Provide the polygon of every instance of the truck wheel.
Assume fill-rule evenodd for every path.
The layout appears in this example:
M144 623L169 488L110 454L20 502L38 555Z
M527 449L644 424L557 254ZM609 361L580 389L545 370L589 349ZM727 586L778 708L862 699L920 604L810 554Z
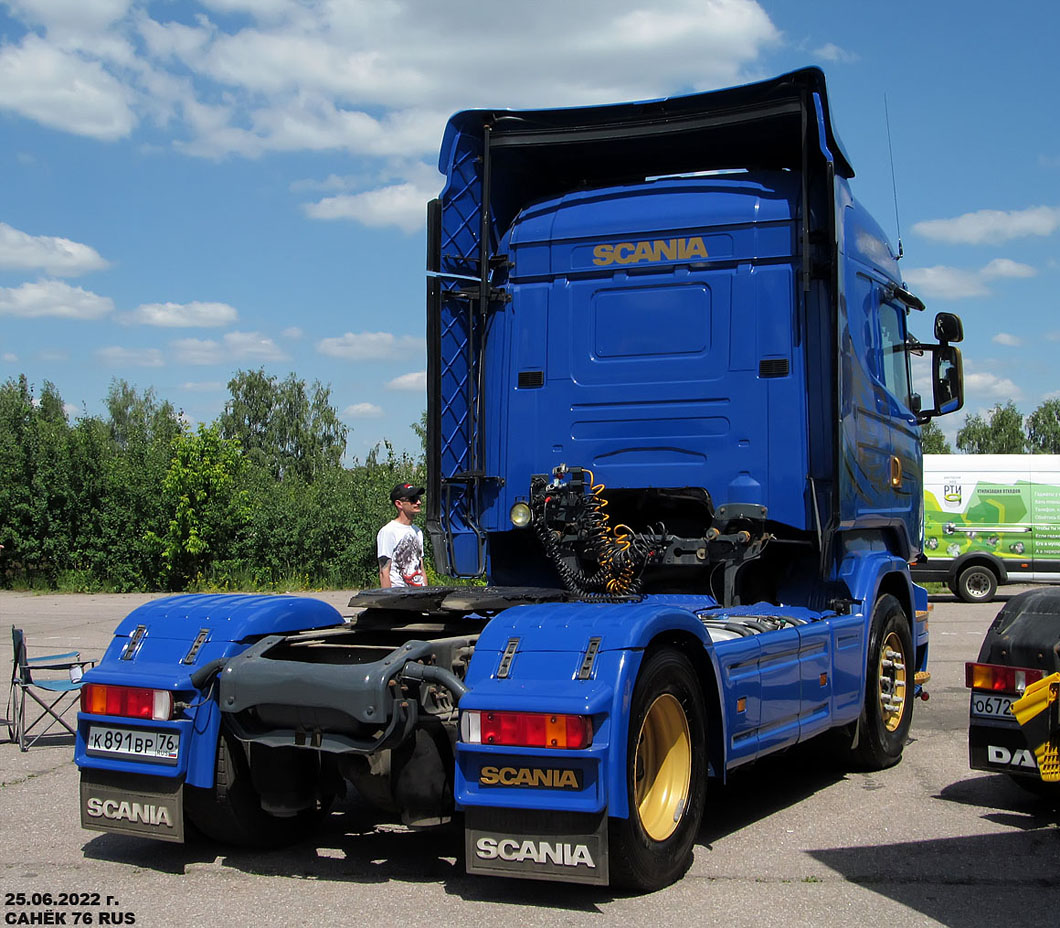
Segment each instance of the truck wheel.
M219 739L214 787L209 789L184 786L185 814L198 831L216 842L243 847L277 847L296 842L306 835L319 820L317 809L309 809L288 817L280 817L269 814L262 809L259 796L253 787L245 754L237 739L223 730Z
M977 603L990 602L995 594L997 586L997 577L989 567L982 565L973 565L963 569L957 578L956 593L965 603Z
M879 771L900 761L912 719L913 698L912 687L914 651L908 618L898 600L893 595L885 594L876 601L871 622L867 665L865 702L858 724L858 744L851 750L852 759L859 768Z
M695 671L688 659L675 649L667 648L649 653L639 675L632 700L626 762L626 780L629 803L629 818L612 818L609 823L610 885L640 891L661 889L681 876L690 864L693 845L701 823L706 789L705 703Z

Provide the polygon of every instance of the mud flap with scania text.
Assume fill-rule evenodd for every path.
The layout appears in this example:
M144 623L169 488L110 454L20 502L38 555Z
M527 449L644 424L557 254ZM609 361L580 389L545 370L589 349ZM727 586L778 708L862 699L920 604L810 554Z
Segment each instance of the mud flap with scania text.
M608 885L607 811L598 814L527 810L471 808L465 814L465 848L467 873L603 885Z
M184 839L183 808L183 783L177 779L133 775L82 768L80 784L80 811L82 828L181 843Z

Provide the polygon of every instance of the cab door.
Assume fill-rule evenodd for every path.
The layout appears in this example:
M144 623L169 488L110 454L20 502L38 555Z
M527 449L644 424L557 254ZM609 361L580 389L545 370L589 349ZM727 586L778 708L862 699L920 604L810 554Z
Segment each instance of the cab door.
M922 455L920 441L920 429L913 409L907 325L908 312L902 304L889 298L887 289L878 286L878 336L877 377L879 388L876 393L878 413L889 421L890 453L886 475L887 487L885 492L889 509L904 527L908 550L899 553L907 559L918 548L920 533Z

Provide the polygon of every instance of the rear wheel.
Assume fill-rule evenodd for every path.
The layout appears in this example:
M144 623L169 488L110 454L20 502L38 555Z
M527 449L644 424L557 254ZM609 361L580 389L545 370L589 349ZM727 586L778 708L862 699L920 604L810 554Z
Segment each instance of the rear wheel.
M964 602L971 603L990 602L993 598L997 588L997 577L990 567L983 565L971 565L961 571L956 582L956 593Z
M214 786L208 789L185 786L184 795L185 814L197 830L207 837L221 843L245 847L277 847L298 841L314 827L320 817L316 808L307 809L290 816L274 816L262 808L259 794L254 790L246 757L238 739L223 730L219 739Z
M912 719L913 695L913 648L909 621L899 601L891 594L884 594L877 600L871 621L866 680L866 694L857 732L858 744L851 751L853 761L862 769L877 770L891 766L900 761Z
M656 890L678 879L690 864L693 845L701 823L706 789L706 753L704 700L696 674L689 660L673 648L665 648L649 654L638 678L632 702L626 762L626 779L629 802L629 818L610 821L610 884L641 891Z

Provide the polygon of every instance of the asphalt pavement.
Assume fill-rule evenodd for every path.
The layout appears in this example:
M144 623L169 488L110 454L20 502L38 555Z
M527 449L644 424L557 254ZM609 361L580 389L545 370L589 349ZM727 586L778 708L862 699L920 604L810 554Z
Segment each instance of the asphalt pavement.
M132 924L144 926L255 925L296 926L621 925L817 926L995 928L1012 922L1042 926L1060 921L1060 823L1056 809L1002 777L967 769L968 692L964 686L964 662L975 659L985 631L1002 603L968 606L947 595L933 598L929 699L915 706L910 742L899 766L877 773L847 773L823 763L813 742L736 774L725 787L712 788L692 867L681 881L657 893L635 896L578 886L468 877L463 871L460 833L454 828L419 833L391 822L354 798L335 808L312 839L276 852L232 850L197 839L183 846L86 831L79 827L78 780L69 736L50 738L24 754L12 743L0 743L0 887L4 924ZM118 621L150 595L38 595L0 591L0 625L24 628L32 655L77 649L88 659L101 656ZM350 592L313 593L344 611ZM4 644L2 672L10 672L10 649ZM998 600L1017 592L1005 587Z

